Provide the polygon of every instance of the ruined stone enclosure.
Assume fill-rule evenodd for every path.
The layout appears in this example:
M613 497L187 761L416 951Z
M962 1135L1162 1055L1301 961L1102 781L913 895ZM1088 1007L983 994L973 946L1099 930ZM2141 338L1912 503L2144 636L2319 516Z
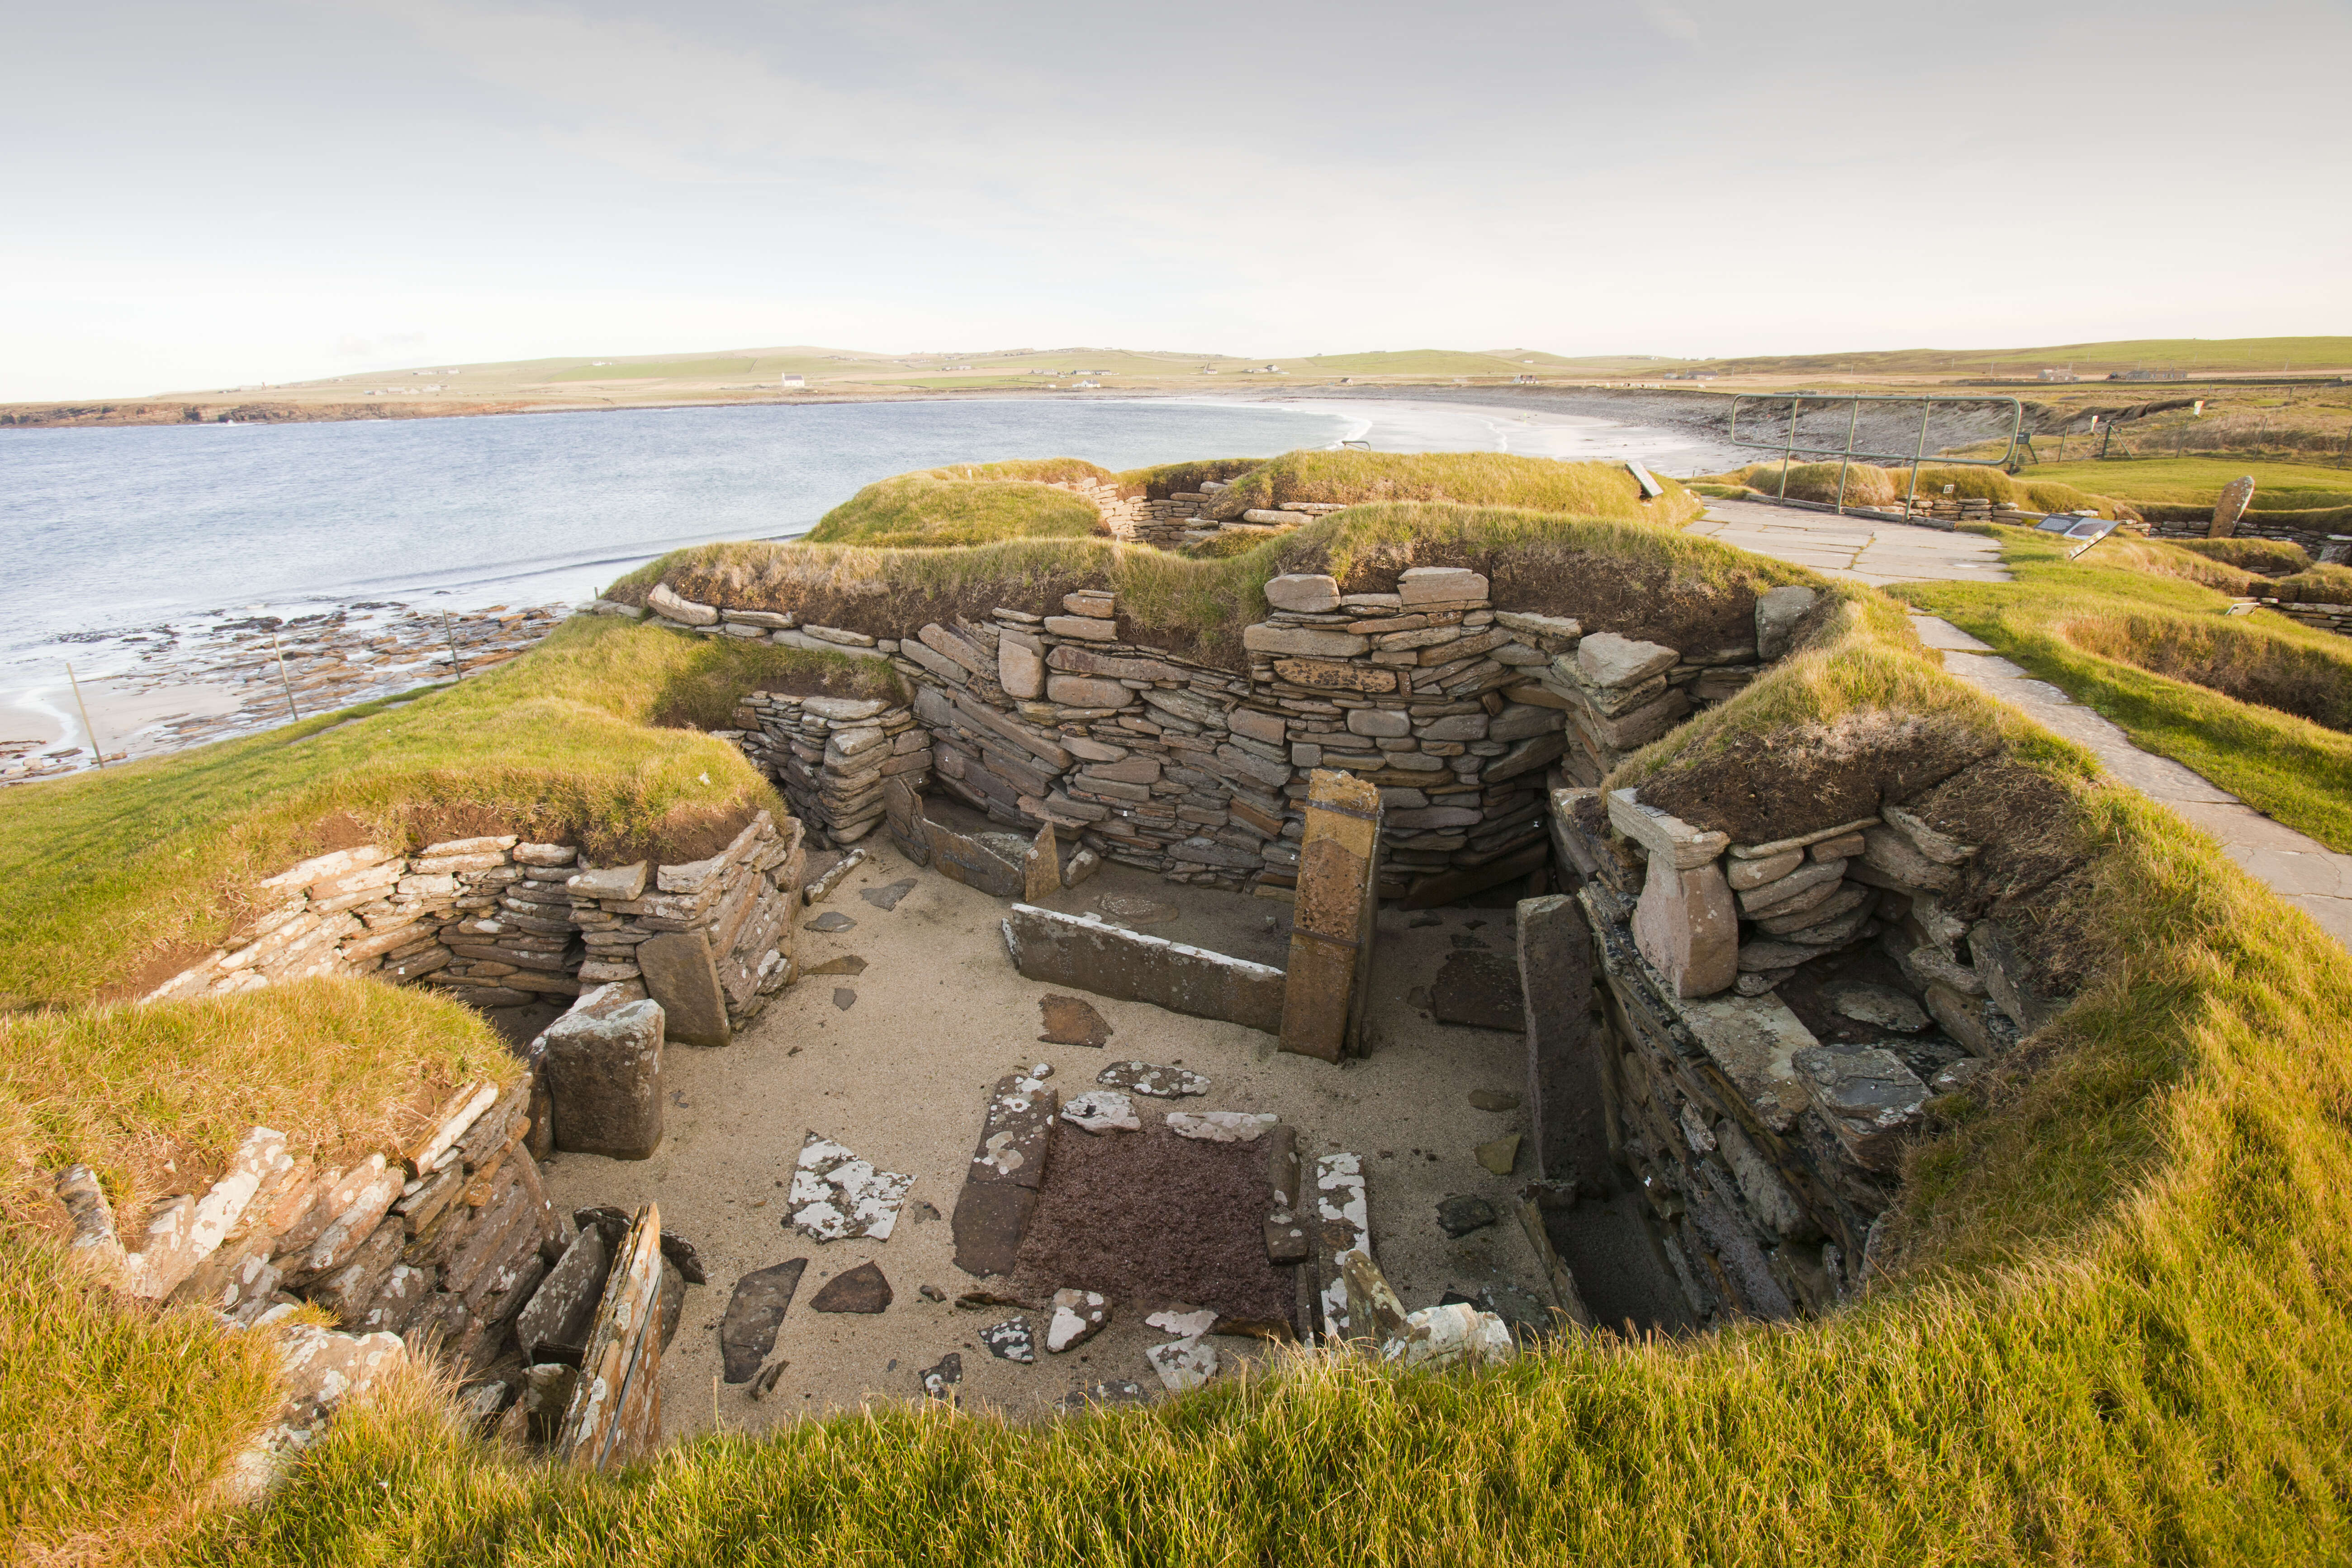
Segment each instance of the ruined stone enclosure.
M1670 1331L1832 1311L1867 1282L1908 1147L1947 1096L1996 1068L2078 984L2062 918L2078 866L2033 775L1948 717L1877 711L1765 731L1747 723L1740 694L1850 630L1855 605L1780 570L1700 574L1589 552L1542 576L1504 555L1276 575L1228 658L1155 640L1100 584L891 626L817 622L791 605L717 602L692 580L651 588L652 624L613 635L766 637L887 666L889 695L747 691L729 733L790 802L692 863L586 866L576 847L500 837L325 856L272 879L266 927L166 984L178 996L325 972L373 973L525 1014L522 1079L453 1105L440 1147L393 1152L369 1173L306 1175L332 1249L246 1204L225 1225L235 1278L198 1255L169 1283L253 1316L297 1297L456 1363L484 1421L596 1466L637 1454L664 1432L767 1425L870 1399L950 1398L1024 1416L1194 1388L1301 1343L1356 1339L1408 1363L1491 1359L1559 1331Z

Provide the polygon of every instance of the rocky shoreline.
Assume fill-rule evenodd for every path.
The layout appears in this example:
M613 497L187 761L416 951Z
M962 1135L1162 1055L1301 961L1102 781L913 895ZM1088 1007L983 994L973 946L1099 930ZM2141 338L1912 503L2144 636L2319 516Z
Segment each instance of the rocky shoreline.
M100 678L83 674L83 696L106 763L158 755L262 730L485 670L515 657L542 637L570 611L564 605L494 606L443 613L396 601L362 601L299 616L213 615L90 638L72 651L77 660L130 667ZM0 739L0 787L58 777L95 766L100 762L68 693L58 693L52 705L67 713L73 729L61 739ZM179 711L152 712L184 693L188 706Z

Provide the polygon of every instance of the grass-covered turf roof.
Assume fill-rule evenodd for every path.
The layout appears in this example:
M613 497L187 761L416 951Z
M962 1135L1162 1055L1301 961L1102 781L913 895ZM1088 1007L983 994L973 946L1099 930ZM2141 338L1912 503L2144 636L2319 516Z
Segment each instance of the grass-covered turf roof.
M1913 1152L1883 1283L1832 1319L1644 1343L1577 1334L1500 1371L1417 1377L1326 1361L1137 1410L1019 1427L942 1409L900 1410L678 1445L621 1478L544 1468L478 1440L419 1383L342 1418L259 1511L195 1513L205 1484L269 1402L259 1352L184 1315L138 1316L61 1273L30 1169L89 1149L136 1184L142 1130L201 1151L243 1116L292 1118L315 1147L383 1125L470 1065L483 1037L451 1003L345 980L124 1015L20 1015L3 1025L15 1197L0 1247L0 1426L16 1439L0 1522L16 1551L127 1559L146 1548L215 1563L1234 1563L2268 1562L2341 1560L2352 1548L2352 960L2168 812L2097 777L2082 753L1945 676L1886 599L1843 585L1830 592L1803 650L1707 717L1633 759L1615 782L1664 790L1742 747L1816 753L1829 736L1871 753L1923 731L2030 784L2036 834L2063 852L2082 990L2072 1008L1967 1097L1943 1101L1937 1136ZM719 723L737 695L775 651L609 622L578 623L496 674L322 734L323 723L12 795L0 839L0 920L37 922L29 951L3 954L13 997L71 1003L151 944L154 911L208 932L203 900L306 849L300 826L341 812L390 832L497 810L627 838L770 799L725 744L655 720ZM1456 506L1362 507L1226 562L1150 561L1096 541L1034 541L970 552L707 552L667 563L673 582L877 581L915 563L1000 599L1083 569L1180 619L1214 605L1243 614L1276 567L1324 564L1357 585L1417 562L1475 559L1508 576L1619 560L1626 586L1666 583L1728 604L1807 574L1653 527ZM338 1059L280 1062L289 1041L332 1041Z
M1622 463L1567 463L1493 453L1394 454L1342 449L1297 451L1271 459L1209 459L1115 473L1079 459L1061 458L954 465L904 474L866 486L824 516L805 537L808 542L902 549L966 546L1024 538L1083 538L1110 533L1095 504L1063 486L1105 485L1123 496L1161 499L1220 479L1231 485L1202 510L1213 519L1236 519L1244 510L1302 502L1345 504L1396 500L1430 500L1529 509L1556 514L1683 523L1696 514L1687 493L1669 480L1665 498L1645 504L1637 482Z
M1060 614L1062 596L1083 586L1115 591L1123 637L1237 666L1242 627L1265 616L1265 583L1283 573L1331 571L1349 592L1391 591L1401 571L1414 565L1467 565L1490 574L1496 603L1539 612L1599 603L1612 608L1610 628L1684 647L1696 625L1718 621L1744 588L1738 613L1746 615L1756 590L1810 574L1683 533L1649 518L1570 517L1527 509L1391 501L1361 505L1260 540L1234 553L1204 560L1104 539L1018 538L961 550L759 542L722 542L681 549L625 576L606 591L614 599L640 605L656 582L696 602L792 613L805 622L886 637L906 636L930 620L985 617L1000 605L1030 613Z

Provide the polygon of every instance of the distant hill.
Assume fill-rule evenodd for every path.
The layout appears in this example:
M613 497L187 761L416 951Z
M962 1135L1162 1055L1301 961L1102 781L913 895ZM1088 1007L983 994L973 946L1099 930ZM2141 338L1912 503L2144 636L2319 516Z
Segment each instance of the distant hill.
M1726 374L1847 373L1861 374L2037 374L2042 368L2070 368L2084 374L2145 369L2175 369L2194 374L2310 373L2352 369L2352 336L2286 338L2128 340L2016 349L1955 350L1922 349L1738 358L1693 362L1696 367Z
M1699 369L1727 376L1791 374L2037 374L2043 367L2068 366L2085 375L2145 367L2208 374L2352 369L2352 336L2228 340L2147 340L1987 350L1918 349L1711 359L1630 354L1570 356L1534 349L1368 351L1290 357L1083 346L885 353L808 345L468 364L361 374L299 384L307 391L360 385L395 393L422 383L483 396L546 395L562 389L624 395L772 388L784 374L800 375L811 387L1007 388L1099 376L1106 386L1248 374L1268 378L1507 378L1523 375L1640 379Z

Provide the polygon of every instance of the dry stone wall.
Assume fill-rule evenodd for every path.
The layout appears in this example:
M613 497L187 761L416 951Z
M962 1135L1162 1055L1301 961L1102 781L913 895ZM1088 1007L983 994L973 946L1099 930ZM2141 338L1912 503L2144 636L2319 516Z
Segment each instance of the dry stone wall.
M889 777L924 787L913 733L928 736L929 786L1028 831L1051 820L1097 854L1179 880L1285 895L1295 887L1308 770L1346 771L1379 788L1384 815L1381 896L1441 902L1546 864L1544 774L1552 765L1595 783L1624 755L1700 709L1735 694L1765 665L1756 643L1688 652L1583 629L1574 618L1496 609L1486 576L1462 567L1406 570L1393 593L1343 595L1330 576L1297 574L1269 583L1267 618L1243 629L1246 668L1237 672L1122 638L1115 595L1101 589L1068 595L1056 616L999 607L987 620L929 624L856 650L888 658L916 692L910 714L873 704L756 693L739 713L739 742L814 820L845 841L872 829ZM667 625L709 636L738 635L747 611L686 601L664 586L649 601ZM1801 606L1758 616L1781 646Z
M871 832L884 816L883 787L891 778L902 778L919 793L929 784L929 738L919 728L912 708L873 699L849 699L755 690L736 713L737 731L721 734L740 745L750 759L777 782L800 820L820 829L836 844L849 844Z
M1871 817L1746 846L1641 804L1637 793L1561 786L1552 792L1552 830L1561 858L1584 879L1577 896L1591 930L1616 1155L1647 1198L1685 1290L1700 1313L1776 1318L1823 1310L1850 1295L1864 1280L1880 1218L1894 1201L1905 1148L1925 1130L1933 1100L1965 1089L2064 1005L2037 990L2011 934L1990 921L1963 921L1951 907L1981 847L1959 843L1894 802ZM1531 1051L1570 1057L1580 1046L1530 1030ZM1531 1059L1536 1079L1559 1067Z
M646 862L581 872L562 885L587 956L575 972L581 984L620 986L619 997L650 995L670 1012L672 1036L696 1044L722 1045L795 977L793 910L799 906L807 867L803 825L792 817L781 827L762 810L719 853L697 862L656 867Z
M289 1152L283 1134L256 1127L206 1191L170 1195L152 1205L131 1238L119 1237L110 1208L88 1166L70 1166L56 1183L74 1224L73 1248L110 1261L132 1298L155 1304L205 1308L240 1329L270 1320L303 1301L324 1307L351 1335L386 1335L415 1353L437 1352L463 1372L478 1372L508 1352L510 1324L572 1234L546 1196L530 1147L533 1080L528 1072L503 1089L486 1081L461 1089L415 1144L332 1169ZM295 1445L308 1437L291 1431L279 1436Z
M239 941L164 983L147 1000L233 994L278 982L335 973L431 984L486 1009L578 995L585 985L646 983L640 951L653 938L676 934L688 951L655 979L655 997L686 1016L691 1033L719 1045L793 978L792 913L806 874L802 824L791 818L781 827L761 810L719 855L687 864L583 869L574 847L502 836L439 842L408 857L367 845L315 857L256 885L264 910Z

